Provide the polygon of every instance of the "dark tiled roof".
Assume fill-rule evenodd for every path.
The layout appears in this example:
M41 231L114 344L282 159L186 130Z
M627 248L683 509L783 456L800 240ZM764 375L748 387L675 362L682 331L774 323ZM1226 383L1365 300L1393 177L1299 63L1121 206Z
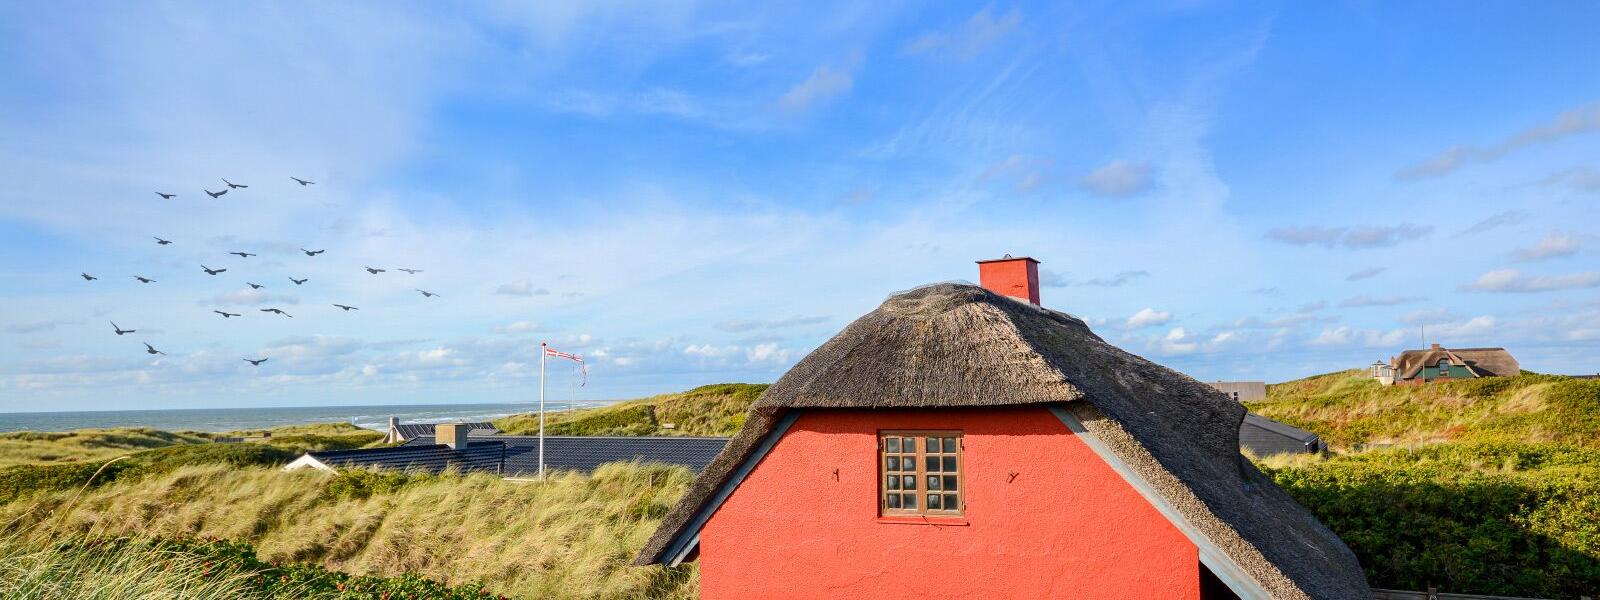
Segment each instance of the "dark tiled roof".
M1304 453L1315 452L1321 449L1320 439L1317 434L1248 412L1240 426L1239 434L1240 446L1259 456L1284 453Z
M659 437L611 436L546 436L545 441L545 461L547 470L564 470L588 473L606 463L632 461L673 464L687 466L698 474L727 444L728 438L669 436ZM483 436L472 434L471 439L500 442L506 445L506 464L503 476L520 477L534 475L538 470L538 437L523 435L493 435ZM432 436L408 440L401 448L434 443Z
M334 468L376 468L389 470L418 471L437 474L451 468L463 472L500 472L505 461L507 444L497 441L479 441L469 443L467 449L455 450L443 444L410 444L392 447L316 452L308 453L316 460Z
M413 423L404 423L395 426L401 435L408 440L420 437L430 437L435 435L435 424ZM468 428L469 433L482 430L499 433L498 429L492 424L487 422L477 422L475 423L460 423Z

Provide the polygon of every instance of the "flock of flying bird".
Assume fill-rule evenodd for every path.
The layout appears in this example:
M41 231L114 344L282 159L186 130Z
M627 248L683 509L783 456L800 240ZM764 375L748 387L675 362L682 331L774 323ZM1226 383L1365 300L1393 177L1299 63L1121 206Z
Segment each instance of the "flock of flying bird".
M248 185L234 183L224 178L225 187L216 192L202 188L207 195L214 199L219 198L232 190L247 189ZM211 277L228 271L228 268L214 268L201 264L201 270ZM277 307L257 309L261 312L275 314L287 318L294 316ZM112 323L114 333L119 336L138 332L134 329L123 329L113 321ZM157 349L147 342L143 342L147 354L166 356L165 352ZM242 316L242 313L231 313L221 310L211 310L225 319ZM268 356L256 359L241 358L253 366L258 366L268 361ZM299 248L308 257L315 257L325 252L325 249L312 250ZM139 275L131 276L142 284L158 283L154 279ZM315 185L314 181L291 177L289 178L303 187ZM332 303L333 306L347 312L361 309L351 305ZM255 253L236 251L227 253L245 259L256 256ZM373 275L387 272L387 269L364 266L364 270ZM419 288L415 290L427 298L439 297L439 294ZM297 279L291 276L287 278L296 286L304 285L310 278ZM173 244L171 240L153 236L159 246L167 246ZM423 272L421 269L397 268L396 270L412 275ZM80 275L85 281L95 281L100 278L83 271ZM177 194L154 192L164 200L176 198ZM252 290L263 289L264 285L246 281Z

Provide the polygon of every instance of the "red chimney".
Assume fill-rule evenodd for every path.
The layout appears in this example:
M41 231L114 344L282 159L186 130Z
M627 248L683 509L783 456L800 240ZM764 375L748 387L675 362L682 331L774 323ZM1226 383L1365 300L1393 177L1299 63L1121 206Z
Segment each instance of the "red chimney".
M982 287L996 293L1017 298L1036 305L1040 305L1040 298L1038 274L1038 261L1029 257L1013 257L1007 254L1003 258L977 261L980 268L980 283Z

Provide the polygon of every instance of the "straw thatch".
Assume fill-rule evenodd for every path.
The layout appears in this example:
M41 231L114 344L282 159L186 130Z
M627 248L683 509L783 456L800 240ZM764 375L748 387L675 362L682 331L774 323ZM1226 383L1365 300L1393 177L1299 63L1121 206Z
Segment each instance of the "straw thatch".
M902 407L952 407L1059 404L1244 572L1271 596L1281 598L1371 598L1357 559L1337 537L1238 454L1238 430L1246 410L1207 385L1116 348L1093 334L1081 320L963 284L938 284L895 295L803 359L757 401L744 428L702 474L642 551L638 564L660 562L668 546L684 534L696 514L731 477L786 411L809 409L860 409Z

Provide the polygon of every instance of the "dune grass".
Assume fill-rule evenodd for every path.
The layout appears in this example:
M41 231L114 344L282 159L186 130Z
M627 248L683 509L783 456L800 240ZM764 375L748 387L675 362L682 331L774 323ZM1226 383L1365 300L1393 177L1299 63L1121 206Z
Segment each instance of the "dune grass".
M732 436L742 425L750 406L769 385L732 383L701 386L684 392L660 395L622 402L603 407L547 414L546 433L553 435L621 435L644 436L671 435L700 436ZM538 414L517 414L494 421L495 426L508 434L532 434L538 431Z
M212 537L250 542L265 562L309 562L346 573L394 576L414 573L455 586L481 582L493 593L522 598L691 598L695 592L695 568L635 568L627 565L693 477L686 468L657 465L609 464L591 475L561 474L543 483L513 483L485 475L457 476L332 475L311 470L286 473L269 468L196 465L86 490L69 508L75 489L36 494L0 507L1 537L56 518L64 532L163 538Z
M1514 377L1484 378L1416 386L1382 386L1361 371L1353 370L1321 375L1269 386L1267 399L1246 404L1251 411L1316 432L1336 448L1350 448L1360 444L1413 444L1490 441L1555 442L1600 447L1600 381L1527 373Z

